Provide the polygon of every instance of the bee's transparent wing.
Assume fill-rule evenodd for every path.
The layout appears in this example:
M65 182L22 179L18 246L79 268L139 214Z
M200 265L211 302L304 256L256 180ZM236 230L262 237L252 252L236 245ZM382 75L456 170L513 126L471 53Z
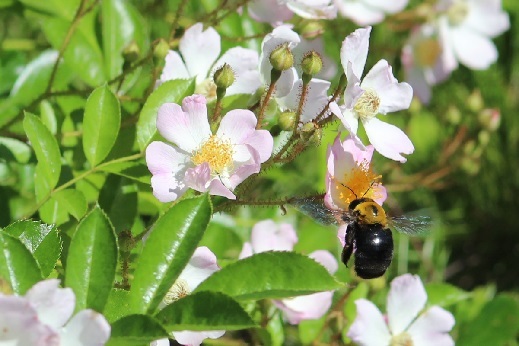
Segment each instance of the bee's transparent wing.
M332 211L325 206L323 196L310 196L312 197L293 198L289 199L288 203L303 213L321 223L326 225L333 224L337 224L337 220L334 215L337 213Z
M429 232L432 226L432 221L431 217L423 215L402 215L404 216L392 217L390 220L390 226L399 232L412 236L421 235L425 234Z

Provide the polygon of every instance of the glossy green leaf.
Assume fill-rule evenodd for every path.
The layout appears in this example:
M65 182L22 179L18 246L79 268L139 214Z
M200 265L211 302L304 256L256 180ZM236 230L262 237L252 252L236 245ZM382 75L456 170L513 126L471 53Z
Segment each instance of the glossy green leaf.
M60 0L48 0L44 2L37 0L18 0L22 3L29 8L44 12L49 12L59 16L72 22L72 20L76 12L80 2L80 0L68 0L64 2Z
M151 316L134 314L122 318L112 323L110 341L105 345L110 346L139 346L148 345L153 341L158 339L167 338L168 334L158 321Z
M155 316L165 327L169 331L196 330L202 331L207 330L236 330L254 327L254 322L237 301L227 295L217 292L206 292L193 293L167 306Z
M48 277L51 272L54 268L61 254L62 248L62 243L61 238L57 229L54 225L43 224L37 221L25 220L21 221L18 221L8 226L4 230L4 232L20 240L34 257L40 268L44 278Z
M103 314L108 321L111 322L118 320L123 317L129 315L130 308L129 307L129 291L121 289L114 288L110 293L105 307L103 311Z
M517 336L519 332L519 304L516 299L501 294L486 304L480 313L472 321L467 324L460 326L459 336L456 345L462 346L483 345L513 345L513 340L517 340Z
M104 166L100 167L100 170L111 173L116 174L147 185L151 185L151 176L149 171L147 167L144 163L140 162L131 162L118 162Z
M202 237L209 222L211 214L211 207L208 195L203 195L195 198L183 200L169 209L165 214L160 217L153 227L139 258L130 293L130 301L134 312L153 312L188 262Z
M15 161L21 163L26 163L29 161L31 154L31 150L29 146L25 143L17 139L4 137L0 137L0 158L6 161Z
M357 310L355 302L356 300L367 297L369 290L368 284L363 281L358 284L350 293L346 302L344 305L344 313L347 320L351 324L355 318L357 314Z
M129 230L133 223L137 213L137 194L138 190L136 184L128 179L117 175L109 175L106 180L99 194L99 205L107 214L111 221L117 234L124 230Z
M55 137L50 132L46 126L42 122L39 117L26 112L24 117L23 126L29 140L35 152L38 163L39 172L49 187L51 188L55 187L59 179L61 168L61 156L59 147Z
M236 299L246 300L248 299L255 300L269 298L277 299L309 294L324 291L333 290L342 287L326 269L311 258L292 252L263 252L228 265L212 275L198 286L195 291L216 291L224 293Z
M24 244L16 238L11 236L4 232L0 232L0 277L6 280L12 288L15 294L22 295L37 282L42 279L41 272L35 259Z
M61 208L65 210L77 220L79 220L86 214L87 210L87 203L84 195L81 191L73 189L65 189L58 192L54 194L52 198L58 202L58 208Z
M45 100L40 103L40 110L42 123L46 126L53 135L56 135L58 128L58 126L55 112L50 102L46 100Z
M72 238L68 251L66 270L66 286L72 288L76 295L76 311L87 308L91 308L97 311L103 311L105 305L113 285L117 263L118 250L116 236L108 218L99 207L95 207L79 224Z
M158 110L163 103L174 103L181 104L183 99L193 93L195 89L195 79L183 80L178 79L165 82L158 87L148 98L141 111L137 125L137 141L140 149L144 150L149 143L156 134L157 133L156 122Z
M119 102L107 85L105 85L95 89L88 98L86 104L83 125L83 149L86 157L92 166L96 166L108 155L116 140L120 126L121 114Z
M446 307L471 297L471 294L455 286L451 285L447 283L430 283L426 285L426 290L428 298L427 304L431 306L434 305L438 305L444 307Z

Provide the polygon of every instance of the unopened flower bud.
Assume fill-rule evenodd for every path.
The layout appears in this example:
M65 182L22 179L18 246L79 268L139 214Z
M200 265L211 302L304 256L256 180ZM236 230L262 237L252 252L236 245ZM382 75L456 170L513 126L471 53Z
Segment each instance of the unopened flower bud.
M490 131L494 131L499 127L500 123L501 115L499 109L483 109L479 114L478 118L481 125L486 129Z
M155 46L153 52L155 58L160 61L163 61L169 52L170 48L168 44L164 39L160 39L158 43Z
M296 119L296 113L291 111L285 111L280 115L278 124L282 130L287 131L293 130L295 125Z
M301 31L301 36L305 38L306 39L310 40L322 35L324 32L324 27L322 23L318 21L311 21L305 24Z
M322 136L322 129L319 127L318 126L309 138L307 143L308 145L317 147L318 146L321 144Z
M456 125L460 123L461 119L461 114L460 110L456 107L451 105L452 106L449 106L446 113L446 117L449 122L454 125Z
M130 64L136 61L139 57L140 53L140 49L136 42L132 40L124 49L123 52L124 63L130 63Z
M467 100L467 105L471 111L475 112L479 112L484 106L484 101L479 90L474 90L469 96Z
M282 71L287 70L293 66L294 62L294 58L291 50L289 49L288 44L283 44L272 51L270 55L269 60L275 70Z
M217 88L226 89L232 85L234 83L235 79L235 75L232 69L228 64L224 64L222 67L218 68L214 74L213 79L214 83L216 84Z
M306 53L302 60L301 65L302 70L304 74L309 74L307 75L313 76L319 73L321 70L323 66L322 58L321 57L318 53L314 51L309 51L311 52Z
M318 127L312 122L308 122L303 125L300 130L300 136L303 141L309 142L311 140L310 139Z
M479 132L478 136L479 144L483 146L487 146L490 141L490 135L489 131L485 130L483 130Z

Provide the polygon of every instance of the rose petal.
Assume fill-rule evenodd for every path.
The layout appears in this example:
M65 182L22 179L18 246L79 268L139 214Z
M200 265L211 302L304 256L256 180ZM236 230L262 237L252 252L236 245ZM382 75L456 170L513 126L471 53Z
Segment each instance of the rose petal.
M164 173L153 175L151 179L151 184L153 191L153 195L160 201L164 203L171 202L177 199L185 193L188 187L184 182L185 171L179 171L175 176L171 173Z
M103 345L109 340L111 328L104 316L92 310L83 310L78 312L61 331L61 345L67 345L96 346Z
M389 345L391 336L387 327L384 321L384 318L375 305L366 299L359 299L355 301L357 308L357 315L347 334L347 336L355 342L364 346L372 346Z
M446 346L455 345L452 337L448 334L454 326L455 322L453 315L449 312L437 306L433 306L418 317L413 324L409 327L407 331L412 337L414 344L428 346Z
M203 340L207 338L216 339L224 335L226 331L182 331L178 332L171 332L177 342L183 345L196 346L200 346Z
M231 95L240 93L253 94L257 89L261 87L261 82L258 68L259 62L259 58L258 54L255 50L238 47L233 47L224 53L220 59L215 64L211 74L226 63L231 67L235 75L235 81L226 91L226 95Z
M220 269L217 263L217 259L214 253L208 247L198 247L195 251L188 263L180 275L179 279L185 280L191 293L201 282L202 282L214 273Z
M207 162L203 162L203 163L195 167L186 169L185 178L184 182L187 186L197 191L201 192L205 192L208 190L209 182L212 180L210 167Z
M410 324L424 307L427 299L427 296L424 287L420 278L418 275L404 274L394 279L391 283L391 287L387 299L387 303L388 321L390 329L393 335L397 335L403 332Z
M190 78L189 72L187 71L186 67L179 54L175 51L170 50L166 56L165 60L165 64L160 77L160 81L164 82L169 80L178 79L186 79Z
M361 77L366 63L369 46L369 40L371 31L371 27L367 27L358 29L346 37L342 44L340 54L341 63L345 72L348 70L348 62L351 62L352 66L352 70L355 75L360 78Z
M345 239L347 231L348 225L349 224L342 224L338 229L337 234L337 238L338 238L340 242L342 247L346 246L345 245Z
M381 9L368 6L364 3L358 1L344 0L337 0L336 2L339 12L344 16L351 19L357 24L361 26L370 25L376 24L381 22L385 18L385 13Z
M265 220L256 223L253 227L251 233L251 243L254 253L259 253L272 250L277 251L292 251L295 244L297 243L298 239L297 235L292 225L285 223L277 224L272 220Z
M510 26L509 15L501 9L501 1L489 0L481 0L477 1L467 2L467 6L469 6L469 10L467 16L463 22L462 25L467 27L482 35L489 37L494 37L508 30Z
M367 5L375 8L380 9L387 13L395 13L399 12L403 10L407 4L409 0L394 0L390 1L384 0L363 0Z
M238 258L241 259L252 256L253 254L252 244L249 242L245 242L239 255Z
M242 109L238 109L229 111L222 119L216 136L225 140L229 140L232 144L243 144L247 138L254 133L257 122L256 116L251 111Z
M190 75L191 76L197 76L197 84L199 84L208 77L208 73L211 67L218 57L221 49L220 44L220 37L216 30L210 27L203 31L203 23L197 23L188 29L187 29L179 44L179 49L183 57Z
M151 142L146 149L146 161L148 169L153 175L160 174L175 174L183 170L189 162L189 158L186 153L180 151L176 148L160 141Z
M388 158L405 163L407 159L400 154L410 154L414 151L414 147L407 135L396 126L383 122L376 118L373 118L368 121L363 122L365 130L370 142L379 153Z
M275 305L283 311L284 315L291 324L297 324L304 320L320 319L329 309L332 303L333 292L329 291L327 292L321 292L309 295L300 296L289 299L284 299L281 301L273 301Z
M308 255L308 256L316 261L327 269L330 274L334 274L338 269L338 263L336 259L329 251L323 250L316 250Z
M482 70L486 69L497 60L498 54L497 50L494 44L490 39L479 34L471 31L464 27L456 27L450 29L450 33L454 51L459 61L471 69Z
M286 5L280 4L278 0L264 0L260 1L252 1L248 3L248 12L251 18L257 21L262 22L267 22L272 24L276 24L287 21L291 19L293 15L292 11L290 11Z

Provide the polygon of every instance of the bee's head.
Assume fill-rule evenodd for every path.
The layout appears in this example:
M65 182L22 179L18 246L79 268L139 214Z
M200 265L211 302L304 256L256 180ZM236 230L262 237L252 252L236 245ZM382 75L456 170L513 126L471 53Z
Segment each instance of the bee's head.
M384 210L379 204L368 198L361 198L352 202L349 207L350 209L357 218L358 222L366 224L381 224L384 228L387 224L387 218Z

